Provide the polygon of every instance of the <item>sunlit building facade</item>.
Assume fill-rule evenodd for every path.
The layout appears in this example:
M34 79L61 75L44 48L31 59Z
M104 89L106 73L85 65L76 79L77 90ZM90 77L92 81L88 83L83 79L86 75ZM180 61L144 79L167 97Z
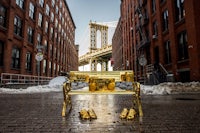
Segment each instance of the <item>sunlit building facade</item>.
M39 70L41 76L53 77L58 75L62 72L66 72L72 70L78 70L78 50L76 45L74 44L75 40L75 25L67 4L65 0L1 0L0 3L0 73L11 73L29 75L37 75ZM35 59L36 55L39 51L43 56L43 60L39 62Z
M124 69L123 54L122 38L121 33L122 33L122 29L121 20L120 18L119 21L117 25L116 29L113 35L112 42L112 49L113 53L112 51L113 70L122 70Z
M123 54L122 56L124 64L124 69L131 69L135 71L135 79L139 81L143 78L147 78L151 67L151 71L155 70L158 64L160 72L166 75L169 74L173 75L174 81L188 82L191 81L200 81L200 40L199 36L200 34L200 30L199 26L200 20L199 14L200 10L200 1L196 0L121 0L121 15L122 35L121 33L122 39Z

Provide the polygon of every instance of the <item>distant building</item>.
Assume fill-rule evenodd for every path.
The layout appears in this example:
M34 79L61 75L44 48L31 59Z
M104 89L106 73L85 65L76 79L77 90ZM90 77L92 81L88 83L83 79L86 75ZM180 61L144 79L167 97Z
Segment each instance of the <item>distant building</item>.
M111 62L113 66L113 70L122 70L124 69L123 54L122 38L122 27L121 18L120 18L118 23L114 34L113 33L112 44L112 60Z
M77 46L74 44L75 40L75 25L67 4L65 0L1 0L0 3L0 73L11 73L29 75L37 75L39 70L41 76L53 77L58 75L62 72L66 72L72 70L78 70L78 55ZM44 59L37 64L35 57L38 52L42 52ZM39 64L39 69L37 69Z
M200 81L200 19L199 15L200 9L200 1L196 0L121 0L121 16L120 21L122 30L121 34L117 33L118 37L116 35L115 38L123 38L118 41L122 41L121 45L123 50L122 55L124 67L123 69L133 69L135 72L135 79L142 82L142 79L149 78L149 74L153 73L157 70L159 70L158 80L162 79L161 75L165 75L163 81L167 81L169 74L174 77L175 81L187 82L190 81ZM121 57L114 55L118 53L113 50L113 56L114 60ZM114 68L118 68L122 64L114 64ZM113 45L119 46L118 42L113 41ZM118 29L115 31L118 32Z

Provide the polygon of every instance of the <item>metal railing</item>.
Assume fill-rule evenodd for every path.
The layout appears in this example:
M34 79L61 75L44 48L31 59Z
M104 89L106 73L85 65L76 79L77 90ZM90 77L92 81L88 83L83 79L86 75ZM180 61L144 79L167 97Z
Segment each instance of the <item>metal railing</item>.
M162 70L166 75L169 74L168 72L160 62L159 65L162 69Z
M37 76L29 75L16 74L6 73L1 73L1 84L44 84L49 82L52 78L52 77Z

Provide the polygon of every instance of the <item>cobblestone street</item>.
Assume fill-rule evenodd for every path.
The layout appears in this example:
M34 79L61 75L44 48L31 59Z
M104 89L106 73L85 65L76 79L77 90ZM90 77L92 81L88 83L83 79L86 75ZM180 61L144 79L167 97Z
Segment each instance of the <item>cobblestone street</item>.
M124 107L129 108L132 106L132 97L129 95L78 95L72 96L72 100L73 108L65 118L61 116L63 97L62 92L53 92L49 93L21 94L0 94L0 133L16 132L14 133L21 132L63 132L78 133L82 132L93 133L129 133L133 132L140 133L142 132L147 133L200 133L200 94L177 95L155 96L142 96L142 105L144 116L140 120L138 116L133 120L128 121L126 120L121 120L119 117L121 111ZM96 113L98 118L94 120L81 120L78 112L83 108L93 108Z

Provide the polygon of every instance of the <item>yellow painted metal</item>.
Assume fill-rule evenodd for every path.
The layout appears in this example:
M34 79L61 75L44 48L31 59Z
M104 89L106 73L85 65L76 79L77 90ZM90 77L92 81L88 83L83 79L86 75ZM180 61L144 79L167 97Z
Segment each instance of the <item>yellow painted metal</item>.
M106 94L110 95L108 94L119 95L136 95L136 93L132 91L122 91L124 90L120 91L111 91L107 90L101 91L93 91L95 92L87 91L73 90L69 92L68 95L104 95Z
M140 118L141 117L143 116L142 106L141 104L140 87L140 83L136 82L133 81L133 71L114 71L96 72L85 72L71 71L70 74L70 82L67 82L63 84L63 91L64 99L63 103L62 116L65 116L66 110L68 105L70 105L70 109L72 108L71 97L71 95L107 95L114 94L127 95L129 94L133 96L133 106L137 105L136 106L138 110ZM120 90L116 90L114 84L116 81L121 81L132 82L133 89L132 91ZM78 90L71 90L71 82L78 82L76 81L88 82L89 80L89 89L88 91ZM105 88L106 86L106 90Z

